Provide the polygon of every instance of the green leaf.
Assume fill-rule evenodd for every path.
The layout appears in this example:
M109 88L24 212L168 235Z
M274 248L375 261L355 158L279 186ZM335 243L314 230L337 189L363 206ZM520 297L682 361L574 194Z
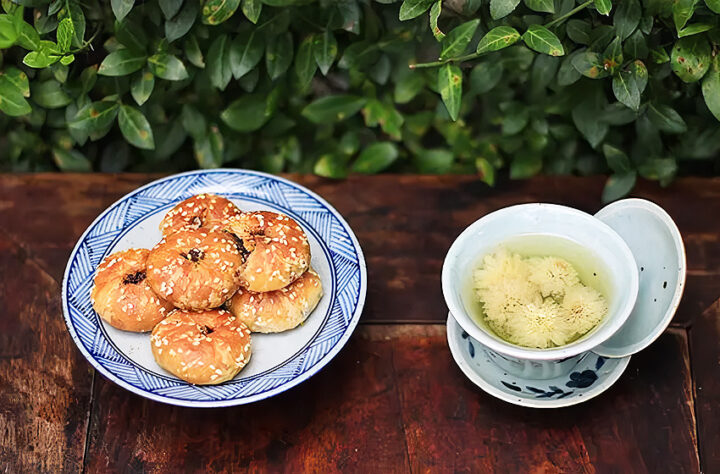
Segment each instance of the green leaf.
M441 59L451 58L461 55L466 49L472 39L479 24L480 20L476 19L461 24L449 32L445 39L442 42L442 50L440 56Z
M687 126L682 118L674 109L667 105L663 104L657 104L649 103L647 114L650 120L658 129L667 133L676 134L687 132Z
M510 179L526 179L536 175L542 170L542 157L536 153L528 152L523 153L515 156L510 165Z
M681 30L693 15L697 4L698 0L674 0L672 3L673 20L677 31Z
M298 47L297 53L295 57L294 70L300 89L304 91L309 85L317 69L317 65L313 55L313 47L314 39L312 35L310 35L303 40Z
M417 169L420 173L435 174L443 174L448 172L452 166L454 159L453 153L445 149L441 149L422 149L415 155L414 160Z
M590 44L590 31L591 27L590 24L582 20L572 19L567 22L566 28L566 32L569 38L576 43L586 45Z
M146 118L139 109L132 106L122 105L119 110L118 121L121 132L127 141L131 144L142 149L154 149L154 140L152 128Z
M674 46L671 53L671 64L673 72L683 81L687 83L699 81L707 71L710 65L711 59L711 47L707 40L701 36L689 36L691 37L682 38L677 41Z
M357 113L367 103L365 98L352 95L344 95L334 95L326 96L316 100L305 107L302 111L302 115L313 123L322 124L341 121Z
M402 137L402 128L404 121L404 117L397 111L393 105L384 103L376 99L370 99L362 110L366 126L371 127L380 125L383 132L390 136L394 140L399 141Z
M39 49L41 40L38 32L33 26L26 22L23 21L15 25L17 33L16 45L17 44L28 50L34 50Z
M272 115L273 111L272 105L265 94L247 94L232 102L221 114L221 118L226 125L232 129L239 132L251 132L260 129L269 119Z
M168 19L174 17L180 10L183 5L184 0L159 0L159 4L165 18Z
M479 176L481 180L490 186L494 186L495 182L495 169L488 159L480 157L475 160L475 165Z
M243 0L242 5L242 10L247 19L254 24L256 24L260 16L262 9L262 0Z
M398 150L396 145L390 142L377 142L370 145L363 150L358 158L352 166L354 172L366 174L373 174L381 172L390 166L398 158Z
M655 64L662 64L670 61L670 57L667 53L664 48L658 46L657 48L650 50L650 56Z
M709 9L715 13L716 13L720 14L720 0L705 0L705 3Z
M622 49L622 43L619 37L616 37L607 47L603 53L603 57L602 62L604 70L608 72L610 75L614 75L623 63L624 59Z
M623 49L625 56L632 58L645 59L648 57L649 51L644 34L640 30L636 30L625 42Z
M192 27L197 17L199 6L197 1L191 0L190 1L186 1L180 11L173 17L165 21L165 37L168 42L172 42L186 35Z
M88 132L98 132L107 128L112 125L117 115L119 106L117 102L105 101L101 101L91 103L81 108L74 117L67 125L71 128Z
M564 87L574 83L580 79L581 75L573 64L573 59L580 54L584 53L581 51L576 51L565 57L560 66L557 73L557 84Z
M362 41L352 44L346 48L337 66L343 69L350 69L363 70L375 63L378 59L380 52L377 44L369 41Z
M7 81L24 97L30 97L30 87L27 75L19 69L9 65L4 71L0 72L0 80Z
M403 104L410 102L424 88L425 84L423 76L413 71L407 71L407 73L400 77L396 77L394 80L394 87L393 98L396 103Z
M28 53L27 53L23 59L23 63L28 66L34 68L45 68L60 60L60 55L50 55L43 51L33 51Z
M621 71L613 77L612 87L615 97L622 103L628 107L636 111L639 109L640 103L640 92L636 81L633 75L628 72Z
M452 64L447 64L442 66L438 70L438 87L442 99L447 109L448 113L453 121L457 120L460 111L462 92L462 73L459 67Z
M143 53L136 52L129 49L121 49L111 53L105 57L98 70L98 75L111 76L125 76L141 69L145 64L147 60L147 56Z
M61 57L60 62L63 66L66 66L70 64L74 61L75 57L73 54L68 54Z
M148 44L148 40L142 25L139 21L135 21L131 18L126 18L126 20L122 22L116 23L116 38L118 42L128 48L137 52L145 52Z
M720 63L717 56L713 60L713 66L705 76L702 83L702 91L705 102L708 108L715 117L716 119L720 121Z
M594 4L599 13L603 15L608 16L612 8L612 4L611 0L594 0Z
M31 113L32 109L30 105L24 97L24 84L19 88L17 83L5 73L0 76L0 110L6 114L13 117L25 115Z
M314 36L313 53L315 60L322 74L326 76L338 53L338 44L332 32L328 28L321 34Z
M635 31L639 24L642 14L641 8L639 0L624 0L619 3L617 10L613 16L613 26L614 24L616 34L623 40L627 38Z
M241 78L255 67L261 59L264 52L264 41L262 35L258 34L254 30L251 32L244 32L234 39L230 48L230 63L233 75L237 79Z
M400 7L399 14L399 19L402 21L408 20L416 17L420 15L429 9L434 0L404 0Z
M492 29L482 38L478 44L476 52L479 54L499 50L512 45L520 39L520 35L518 31L511 27L505 26L499 26Z
M141 106L148 100L154 88L155 76L148 70L144 70L137 73L131 84L131 94L136 103Z
M320 156L313 168L313 172L318 175L323 177L337 179L341 179L347 177L347 156L345 155L327 153Z
M233 15L240 5L240 0L206 0L202 9L203 23L211 25L217 25L222 23L229 19Z
M515 10L515 9L519 4L521 0L490 0L490 11L491 17L495 20L502 18L508 15Z
M538 12L555 13L555 6L553 0L524 0L525 5L532 10Z
M118 21L122 21L131 10L133 7L135 0L112 0L111 5L113 12L115 16Z
M43 107L51 109L63 107L72 101L71 97L63 90L61 84L54 80L49 80L38 83L33 83L31 91L31 96L34 102Z
M215 87L221 90L225 90L232 77L232 70L230 64L230 41L227 35L220 35L212 43L208 52L208 57L207 68L211 83Z
M66 7L60 10L58 14L58 19L71 18L73 29L73 39L72 44L77 47L81 47L83 46L86 24L85 16L80 5L73 0L66 0Z
M616 200L628 195L635 185L636 181L636 172L628 172L630 173L619 174L615 174L609 177L602 192L602 203L608 203Z
M195 35L190 35L184 43L185 58L186 57L190 63L199 68L205 68L205 63L202 51L200 49L197 39Z
M224 152L224 142L222 134L217 126L211 126L207 133L203 133L199 140L194 140L194 150L196 161L201 168L208 169L217 168L222 165Z
M0 14L0 49L4 49L8 48L14 44L18 36L13 19L10 15L4 14Z
M608 124L598 118L602 112L591 98L575 106L572 110L572 118L575 125L593 148L597 147L604 139L609 130Z
M527 31L523 34L522 38L526 45L535 51L553 56L560 56L564 55L564 49L558 37L544 26L535 24L537 25L530 25Z
M507 136L517 134L525 128L530 118L529 109L524 105L517 102L513 102L501 107L502 112L503 110L502 123L502 133Z
M686 26L682 29L678 31L678 37L681 38L694 35L708 31L714 28L715 26L714 24L706 23L694 23Z
M207 124L205 118L194 106L187 104L182 106L181 116L181 120L184 128L188 134L192 136L194 140L199 141L203 138L206 132Z
M285 74L292 62L294 48L292 35L289 31L276 37L269 42L266 49L266 69L271 80L276 80Z
M611 170L618 174L624 174L632 171L632 166L629 157L621 150L609 144L603 144L603 153Z
M53 159L55 163L61 171L70 172L89 172L93 169L90 162L81 152L72 149L68 150L58 147L53 147L52 152Z
M376 83L381 85L385 85L390 77L392 65L388 56L383 54L377 62L369 69L367 73L370 78Z
M166 53L158 53L148 58L147 63L150 71L157 77L172 81L177 81L186 79L189 77L184 65L177 57Z
M471 71L469 80L470 84L470 93L483 94L493 89L500 81L503 75L503 68L502 64L496 61L486 61L477 64Z
M431 31L437 41L442 41L446 36L444 32L440 30L438 24L438 20L441 14L442 10L442 0L437 0L432 6L430 12L430 25Z
M648 71L644 63L639 60L637 60L629 65L629 70L631 74L634 78L637 84L640 94L642 94L646 87L648 82Z

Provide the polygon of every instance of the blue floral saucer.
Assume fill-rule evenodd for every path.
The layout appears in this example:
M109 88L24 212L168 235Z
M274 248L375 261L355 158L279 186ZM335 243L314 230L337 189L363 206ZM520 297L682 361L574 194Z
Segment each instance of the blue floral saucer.
M352 231L341 215L319 196L291 181L262 173L243 170L220 169L189 172L164 178L139 188L113 204L92 223L80 238L69 259L62 287L63 310L69 333L85 357L104 376L132 392L160 402L191 407L214 407L244 404L270 397L305 381L329 362L342 348L358 323L367 290L366 266L361 249ZM215 193L230 199L242 210L269 210L289 215L303 227L309 238L312 255L312 266L321 278L325 295L309 318L298 328L278 334L253 334L252 339L252 359L234 379L219 385L207 386L192 385L176 378L159 367L153 358L148 334L130 333L113 328L104 322L91 307L90 294L97 266L107 254L132 247L151 248L162 238L157 226L167 211L180 201L198 193Z
M585 353L568 373L551 379L540 380L521 378L508 373L492 360L500 355L486 349L463 330L451 314L448 314L447 327L447 337L451 352L456 362L465 375L475 384L490 395L516 405L537 408L556 408L569 406L581 403L602 393L615 383L625 370L630 360L630 356L621 358L606 358L590 352Z

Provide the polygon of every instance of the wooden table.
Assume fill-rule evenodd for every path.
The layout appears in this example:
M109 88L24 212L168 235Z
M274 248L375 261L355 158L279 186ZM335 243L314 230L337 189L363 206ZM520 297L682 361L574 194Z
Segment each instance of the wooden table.
M156 177L145 175L0 175L0 468L2 472L146 471L209 471L222 470L344 472L492 471L507 472L720 472L720 179L680 179L664 190L653 183L641 182L635 194L658 202L675 218L684 236L689 262L688 282L683 301L670 329L647 350L634 357L620 381L600 397L575 407L556 410L534 410L513 406L488 396L464 377L451 358L445 339L446 312L439 281L442 260L452 240L468 224L490 211L515 203L538 201L562 203L594 213L599 208L603 179L546 177L489 188L473 177L375 176L336 182L309 176L289 176L324 196L348 219L366 254L370 289L361 323L347 346L326 368L305 383L271 399L247 406L221 409L189 409L160 404L132 394L98 375L84 359L66 331L61 309L60 285L67 258L79 235L100 212L124 194Z

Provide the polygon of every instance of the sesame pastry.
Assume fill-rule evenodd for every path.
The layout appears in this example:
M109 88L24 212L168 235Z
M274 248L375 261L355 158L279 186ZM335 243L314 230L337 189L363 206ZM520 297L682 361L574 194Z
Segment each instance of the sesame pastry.
M311 268L302 276L286 287L270 292L258 293L240 288L227 303L228 309L253 332L270 333L281 332L295 328L303 322L315 308L321 299L323 292L320 277Z
M255 292L265 292L277 290L290 284L298 278L308 269L310 261L310 246L307 236L298 223L286 215L265 211L243 213L231 219L228 228L237 238L237 247L246 259L239 271L240 284L243 288Z
M214 310L199 312L176 310L154 328L151 337L151 345L154 358L161 367L181 379L193 384L201 385L222 383L235 377L251 359L251 342L250 331L247 326L232 316L229 312L222 310Z
M150 251L147 262L147 276L148 282L155 292L179 308L198 311L221 306L238 288L238 279L236 275L243 262L242 257L232 236L225 232L201 228L192 230L182 230L167 236Z
M172 305L157 295L151 288L146 278L146 263L149 253L148 249L132 249L114 253L106 257L99 266L94 281L94 285L91 292L91 299L93 307L100 317L113 327L123 330L135 332L144 332L149 331L173 309Z
M168 212L160 223L160 229L163 235L166 236L183 229L196 229L204 227L216 230L225 228L228 220L242 212L232 202L225 198L212 194L200 194L191 197L181 202Z

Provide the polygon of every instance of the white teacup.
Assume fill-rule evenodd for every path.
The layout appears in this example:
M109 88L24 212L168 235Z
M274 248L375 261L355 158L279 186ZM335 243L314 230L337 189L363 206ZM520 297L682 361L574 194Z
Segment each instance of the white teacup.
M568 371L585 353L602 344L621 328L632 311L638 294L639 280L637 265L630 249L623 239L610 227L594 217L581 211L560 205L534 203L513 206L490 213L473 223L459 235L449 250L444 262L442 273L442 286L445 299L451 313L462 328L483 346L498 364L510 373L527 378L543 379L558 376ZM512 344L495 335L487 325L471 316L463 290L472 282L473 272L483 256L497 249L500 245L520 236L531 234L561 237L589 250L603 265L608 274L604 279L607 287L608 313L595 328L570 344L550 349L533 349Z

